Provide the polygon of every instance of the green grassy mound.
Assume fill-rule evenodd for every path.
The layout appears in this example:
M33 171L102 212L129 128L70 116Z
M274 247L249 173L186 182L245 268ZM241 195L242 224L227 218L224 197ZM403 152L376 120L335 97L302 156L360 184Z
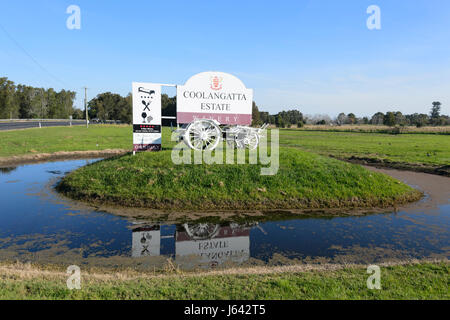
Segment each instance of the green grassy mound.
M419 192L400 182L385 175L372 172L360 166L294 149L282 148L280 152L280 166L277 174L273 176L264 176L260 175L262 165L193 165L176 165L172 163L170 150L157 153L140 153L135 156L129 155L100 161L81 168L67 175L57 186L57 190L72 198L92 203L174 210L228 210L275 209L356 208L387 207L416 200L422 196Z

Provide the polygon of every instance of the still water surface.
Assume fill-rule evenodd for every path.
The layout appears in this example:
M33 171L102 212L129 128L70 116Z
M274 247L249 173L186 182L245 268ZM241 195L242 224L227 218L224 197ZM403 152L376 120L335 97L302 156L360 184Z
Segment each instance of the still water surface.
M319 218L309 217L280 221L243 223L189 223L176 225L164 223L147 223L119 217L103 212L77 208L51 191L51 187L64 174L95 160L75 160L28 165L0 169L0 260L46 263L90 265L113 267L160 268L166 266L168 257L181 268L188 269L199 267L209 268L239 265L277 265L293 263L347 262L364 263L374 263L399 259L424 258L448 258L450 250L450 205L449 200L430 210L411 210L374 215Z

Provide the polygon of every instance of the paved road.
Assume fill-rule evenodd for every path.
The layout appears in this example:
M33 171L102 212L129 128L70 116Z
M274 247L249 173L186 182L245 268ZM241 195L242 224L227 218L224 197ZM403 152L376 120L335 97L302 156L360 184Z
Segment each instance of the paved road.
M24 122L0 122L0 130L8 130L21 129L34 128L39 127L39 121L28 121ZM41 126L44 127L65 126L69 126L71 122L67 121L44 121L46 122L41 122ZM85 122L72 122L72 125L85 125Z

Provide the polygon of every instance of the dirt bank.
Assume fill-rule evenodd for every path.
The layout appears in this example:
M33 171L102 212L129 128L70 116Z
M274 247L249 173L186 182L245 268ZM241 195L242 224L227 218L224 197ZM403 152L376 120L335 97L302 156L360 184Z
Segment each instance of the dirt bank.
M295 273L314 271L335 271L345 269L366 269L368 265L350 263L346 264L298 264L282 266L261 266L237 267L224 269L196 272L184 271L177 268L168 260L169 265L165 272L157 272L153 271L142 272L127 268L112 271L111 269L98 267L90 268L86 266L83 267L83 279L110 281L120 279L124 281L130 280L141 279L185 277L199 277L212 276L235 275L245 275L256 274L263 275L272 274ZM20 280L40 278L56 278L67 279L67 273L65 268L57 265L44 265L15 262L17 263L9 263L5 262L0 265L0 276L13 277ZM426 263L449 263L449 259L422 259L424 260L411 259L411 260L377 263L381 267L386 267L410 265L414 265Z
M402 170L410 171L427 173L436 175L440 175L450 177L450 165L443 166L439 166L428 164L419 164L396 162L385 159L380 159L361 157L357 157L353 156L349 158L337 158L341 160L347 161L352 163L375 167L382 168L386 168ZM330 157L334 157L331 154Z
M377 172L380 172L386 174L411 186L419 190L425 194L425 198L421 201L407 205L401 208L403 210L410 211L425 210L430 211L440 205L450 204L450 178L422 172L415 172L392 169L377 168L366 166L367 169Z
M105 157L109 157L126 154L130 150L118 149L108 149L104 150L78 151L61 151L53 153L29 154L17 156L7 157L0 158L0 166L12 166L24 164L36 163L50 161L71 160L93 158Z

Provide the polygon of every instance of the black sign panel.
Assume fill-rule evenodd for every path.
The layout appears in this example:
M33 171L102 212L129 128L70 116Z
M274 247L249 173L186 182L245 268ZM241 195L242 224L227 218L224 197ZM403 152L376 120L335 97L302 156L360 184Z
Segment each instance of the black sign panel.
M133 127L133 133L161 133L161 125L152 125L138 124L134 124Z

